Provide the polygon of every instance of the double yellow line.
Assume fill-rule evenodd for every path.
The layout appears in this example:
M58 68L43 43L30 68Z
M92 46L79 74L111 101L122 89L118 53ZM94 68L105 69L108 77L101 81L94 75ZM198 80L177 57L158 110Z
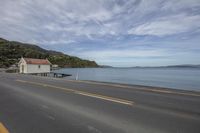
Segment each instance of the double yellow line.
M149 88L151 87L146 88L144 87L135 87L124 85L113 84L107 83L96 82L88 81L84 81L78 80L80 81L72 80L68 80L66 81L75 82L84 83L97 85L101 85L114 87L128 89L126 88L140 91L154 92L156 93L171 94L182 95L189 96L200 97L200 96L199 92L179 92L171 90L167 90L155 88ZM61 80L63 79L58 79Z
M0 133L10 133L8 131L2 123L0 121Z
M127 100L119 98L118 98L107 96L96 94L83 91L76 90L68 88L56 86L43 83L34 82L30 81L20 80L16 80L17 82L26 83L27 83L40 86L54 88L62 90L76 94L85 96L94 98L108 101L118 103L127 105L132 106L134 103L135 102Z

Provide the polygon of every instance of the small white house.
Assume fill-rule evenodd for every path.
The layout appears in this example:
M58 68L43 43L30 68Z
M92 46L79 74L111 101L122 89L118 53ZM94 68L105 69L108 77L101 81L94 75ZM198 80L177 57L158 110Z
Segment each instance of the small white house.
M18 64L19 66L19 72L22 73L27 73L31 74L38 73L48 73L50 72L51 64L48 59L38 59L28 58L24 58L22 57L19 62Z

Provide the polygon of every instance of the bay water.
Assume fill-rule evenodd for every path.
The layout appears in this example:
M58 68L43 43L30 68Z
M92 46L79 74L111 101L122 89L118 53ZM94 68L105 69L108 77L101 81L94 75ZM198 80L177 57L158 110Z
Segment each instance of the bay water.
M96 81L107 82L118 83L136 85L142 85L149 86L162 87L178 89L189 90L193 90L200 91L200 69L198 68L66 68L62 69L56 70L56 72L68 74L72 74L72 76L66 77L64 78L70 79L74 79L78 78L78 80L85 80Z

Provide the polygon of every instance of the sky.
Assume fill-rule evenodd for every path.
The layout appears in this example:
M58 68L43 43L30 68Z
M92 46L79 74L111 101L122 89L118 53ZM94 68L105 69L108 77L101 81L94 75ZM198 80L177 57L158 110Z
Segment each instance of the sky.
M66 54L76 56L82 58L96 61L99 65L108 65L120 67L141 66L160 66L182 64L200 64L200 0L0 0L1 7L0 10L0 37L10 40L12 40L35 44L43 48L60 51Z

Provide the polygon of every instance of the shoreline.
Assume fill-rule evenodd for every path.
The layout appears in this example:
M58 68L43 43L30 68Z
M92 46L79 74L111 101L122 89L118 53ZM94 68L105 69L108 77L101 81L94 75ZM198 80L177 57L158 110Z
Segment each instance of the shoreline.
M38 124L43 130L44 126L43 123L47 123L45 128L53 130L55 126L48 125L50 121L60 125L63 123L63 129L68 121L74 125L78 122L74 119L80 120L84 123L85 121L93 123L101 123L105 125L110 123L114 125L108 126L110 127L115 126L125 130L128 128L132 131L140 125L139 129L146 129L147 125L151 125L152 129L157 129L157 127L162 127L162 131L177 133L177 129L184 129L185 133L193 131L199 131L200 114L200 93L152 87L139 86L104 83L100 82L82 81L69 80L65 79L44 77L19 74L0 73L0 90L1 92L0 101L3 101L0 108L1 113L0 118L11 133L16 126L24 131L24 127L28 127L26 131L32 127L37 120ZM173 124L176 129L172 130L169 122ZM152 133L160 133L160 130L153 130ZM22 119L24 117L24 121L18 121ZM13 118L11 122L10 115ZM117 123L112 123L113 121L119 122ZM85 125L87 128L87 123ZM59 132L58 130L54 132Z
M192 90L177 89L171 88L162 87L152 86L139 85L125 84L110 82L104 82L88 80L68 80L66 81L78 82L92 84L109 86L114 87L126 89L132 89L140 91L144 91L153 92L169 94L179 94L183 95L198 96L200 97L200 91Z
M167 68L163 69L163 68L159 69L151 68L145 68L121 69L109 68L89 69L85 68L87 69L62 69L56 72L68 73L72 74L72 77L66 77L69 79L76 79L77 72L78 74L79 80L88 80L104 82L118 83L132 85L137 85L150 86L155 87L153 86L159 87L176 89L181 90L187 90L200 91L200 80L199 75L200 77L200 71L197 69L179 69L175 68L171 69L172 68Z
M84 83L93 85L108 86L118 88L128 89L132 89L138 91L144 91L160 93L171 94L179 94L188 95L188 94L192 96L200 96L200 91L194 90L190 90L180 89L172 88L162 87L154 86L138 85L118 83L110 82L93 81L91 80L79 80L63 78L59 78L49 77L33 75L22 74L16 73L8 73L4 72L3 74L13 74L22 77L32 77L38 79L38 78L54 80L56 81L56 80L72 82L77 83ZM0 73L2 73L1 71Z

